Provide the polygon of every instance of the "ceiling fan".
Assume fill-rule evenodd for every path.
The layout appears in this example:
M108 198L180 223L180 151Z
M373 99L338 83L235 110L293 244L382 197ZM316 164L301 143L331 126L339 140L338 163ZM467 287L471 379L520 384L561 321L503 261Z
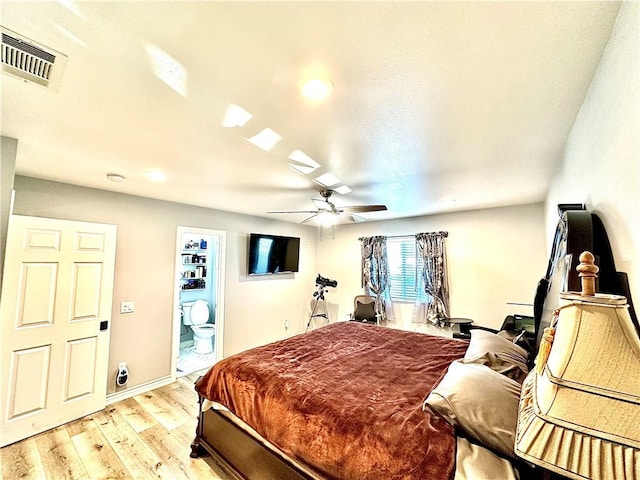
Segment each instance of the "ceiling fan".
M271 211L266 213L273 214L306 213L313 214L299 223L304 224L316 218L322 221L322 217L331 219L330 216L341 218L353 223L365 221L363 217L355 214L359 213L363 213L388 210L385 205L366 205L337 207L334 203L329 200L335 191L328 189L324 189L319 191L322 198L311 198L317 209L315 210L279 211ZM334 222L323 222L321 223L336 223Z

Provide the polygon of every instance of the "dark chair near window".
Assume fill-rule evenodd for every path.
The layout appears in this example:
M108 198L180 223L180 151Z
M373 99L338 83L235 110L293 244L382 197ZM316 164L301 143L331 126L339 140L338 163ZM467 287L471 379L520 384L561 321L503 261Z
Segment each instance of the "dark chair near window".
M379 325L381 315L376 312L375 307L375 297L368 295L357 295L354 299L354 312L352 313L351 320L366 323L375 323Z

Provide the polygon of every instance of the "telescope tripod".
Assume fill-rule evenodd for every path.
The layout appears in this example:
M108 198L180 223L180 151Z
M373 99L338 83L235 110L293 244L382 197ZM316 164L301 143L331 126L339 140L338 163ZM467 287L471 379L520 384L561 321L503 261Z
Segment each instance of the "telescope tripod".
M306 331L310 328L311 323L314 318L324 318L327 324L329 320L324 294L326 291L323 286L318 286L317 290L314 292L313 296L315 300L313 302L313 307L307 324Z

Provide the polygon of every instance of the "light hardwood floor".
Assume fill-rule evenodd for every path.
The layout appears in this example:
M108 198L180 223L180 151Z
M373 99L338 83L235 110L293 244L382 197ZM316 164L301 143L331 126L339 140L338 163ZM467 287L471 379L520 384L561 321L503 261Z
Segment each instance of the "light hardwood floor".
M0 449L2 479L74 479L201 479L224 480L229 479L210 457L190 459L190 444L194 437L198 411L197 396L192 385L199 374L193 374L181 378L169 385L110 405L104 410Z

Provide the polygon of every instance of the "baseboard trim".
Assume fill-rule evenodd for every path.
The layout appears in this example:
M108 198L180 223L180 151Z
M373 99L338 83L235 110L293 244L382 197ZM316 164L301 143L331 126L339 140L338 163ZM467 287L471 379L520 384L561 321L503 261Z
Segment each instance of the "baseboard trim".
M110 405L117 402L152 390L172 383L174 380L171 376L167 376L139 385L109 394L106 397L105 405Z

